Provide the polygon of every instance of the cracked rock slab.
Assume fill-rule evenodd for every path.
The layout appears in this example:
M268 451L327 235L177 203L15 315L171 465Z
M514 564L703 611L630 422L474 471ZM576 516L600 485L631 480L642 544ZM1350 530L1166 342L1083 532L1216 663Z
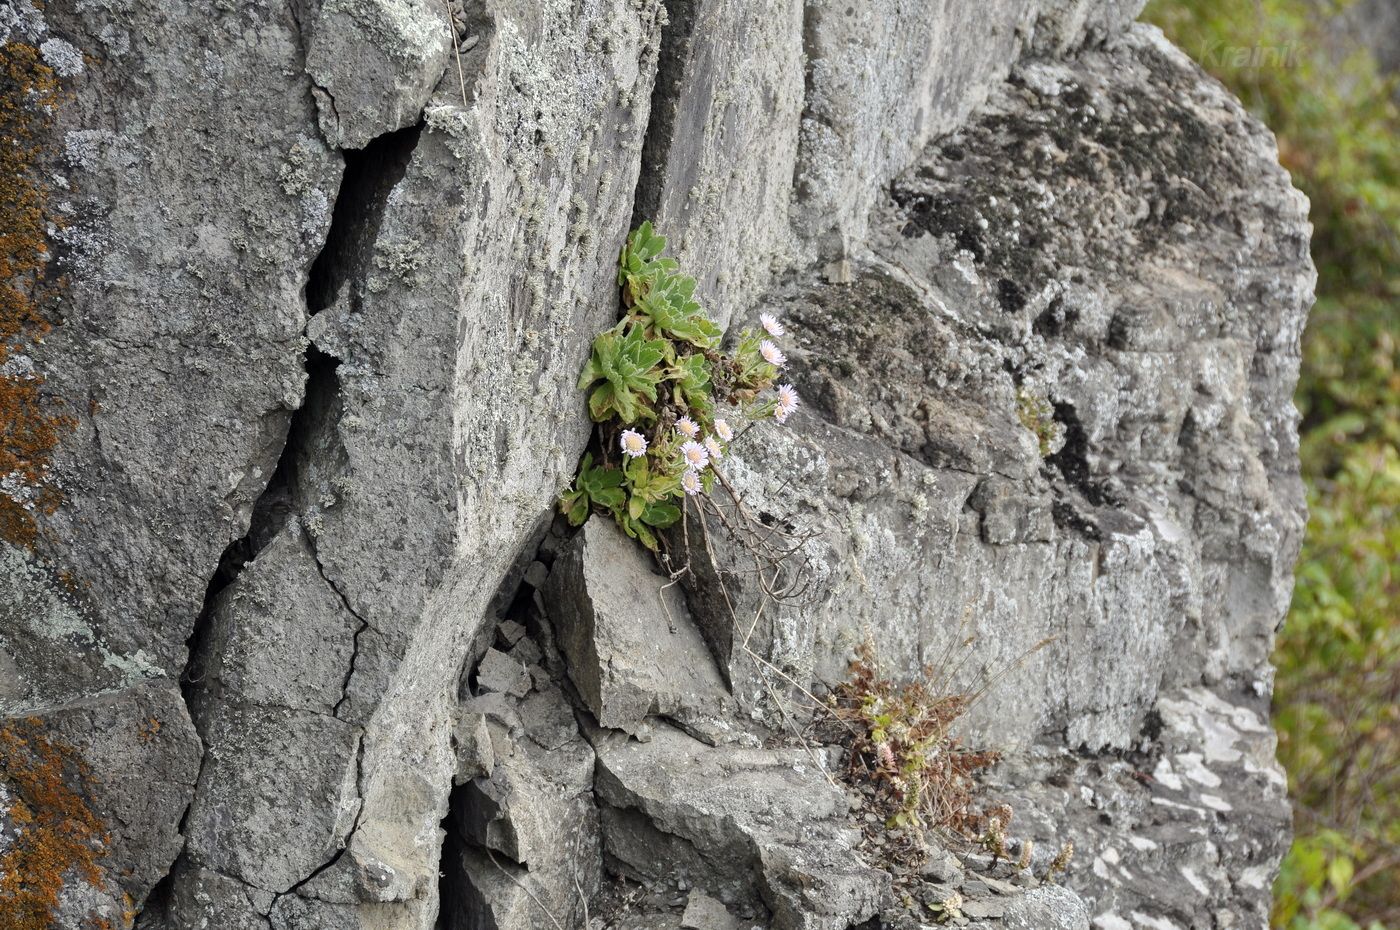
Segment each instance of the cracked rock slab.
M282 708L223 705L204 728L209 752L200 778L200 790L188 818L188 852L193 859L218 872L270 893L284 891L308 878L343 847L359 808L355 762L360 736L359 729L327 715Z
M447 68L454 43L441 0L324 0L311 27L305 70L313 77L322 132L333 147L345 149L360 149L376 137L417 123L428 99Z
M866 866L853 851L859 835L848 825L846 797L817 770L813 759L799 749L771 750L710 747L677 729L659 724L646 744L616 734L601 734L595 738L598 770L596 792L604 806L604 849L628 873L654 881L687 872L706 874L728 885L731 892L771 911L776 930L840 930L871 917L877 909L889 875Z
M544 591L546 607L553 622L559 647L567 661L569 676L601 726L638 733L649 715L672 717L681 725L712 735L725 729L722 720L730 705L726 686L704 641L690 617L679 585L671 585L652 570L648 555L610 521L600 517L589 520L557 558Z

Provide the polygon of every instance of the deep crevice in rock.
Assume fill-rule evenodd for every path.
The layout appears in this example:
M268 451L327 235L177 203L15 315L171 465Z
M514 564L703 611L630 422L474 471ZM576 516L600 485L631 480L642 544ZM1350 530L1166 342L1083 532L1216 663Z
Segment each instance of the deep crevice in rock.
M1088 502L1095 506L1103 505L1106 499L1102 490L1094 480L1088 458L1090 444L1087 432L1073 405L1068 403L1052 401L1054 419L1064 427L1064 443L1061 449L1045 459L1046 463L1056 469L1070 485L1080 492Z
M331 305L354 269L364 267L382 221L389 192L403 178L424 124L420 124L377 138L363 149L345 152L345 169L324 246L310 266L306 291L307 317L313 317ZM304 361L307 378L301 406L291 414L278 462L266 488L255 502L246 534L227 545L207 586L200 612L187 643L188 661L180 682L188 705L191 685L201 679L196 667L217 599L286 523L293 511L291 498L295 464L312 431L311 414L317 410L328 381L336 396L340 388L334 371L339 361L310 345Z
M655 221L660 210L663 185L671 161L669 151L675 137L677 113L686 70L692 54L697 0L676 0L666 4L669 22L662 30L656 77L653 85L648 122L644 138L637 187L634 197L632 226L636 227L645 220Z
M311 268L307 288L308 315L314 316L327 308L336 300L343 285L357 270L367 267L385 213L389 193L404 177L425 125L420 123L380 136L361 149L345 151L345 168L325 244Z
M815 94L815 76L813 63L821 58L820 45L818 40L821 18L823 11L820 3L804 2L802 16L802 59L804 63L802 108L799 122L804 123L811 120L827 123L826 116L812 108L811 103ZM806 161L802 136L799 136L797 157L794 161L793 173L790 186L796 201L800 202L810 198L813 193L813 184L804 170Z
M454 737L459 767L441 826L444 836L439 867L437 930L470 930L485 926L580 926L581 913L599 893L586 865L601 839L597 823L575 822L578 812L561 813L559 840L574 831L576 848L564 857L576 865L562 874L559 860L542 850L530 817L536 806L558 804L553 791L568 791L555 782L546 792L531 776L542 776L542 758L563 759L576 752L592 722L570 678L541 595L560 549L570 532L563 518L545 516L526 542L493 597L483 636L470 648L459 679L460 711L470 718L482 717L491 726L504 726L511 733L502 756L499 732L491 737L492 750L483 754L476 743L457 744L471 729L460 729ZM500 666L488 673L485 657L497 649L529 670L528 692L501 691ZM545 705L567 709L566 721L540 714ZM592 798L592 777L590 773L587 797Z
M468 804L467 793L468 785L455 786L449 796L448 810L440 825L444 837L439 859L439 909L435 926L436 930L460 930L461 921L458 916L462 909L462 903L470 893L467 877L461 867L460 862L466 842L455 825L463 807Z

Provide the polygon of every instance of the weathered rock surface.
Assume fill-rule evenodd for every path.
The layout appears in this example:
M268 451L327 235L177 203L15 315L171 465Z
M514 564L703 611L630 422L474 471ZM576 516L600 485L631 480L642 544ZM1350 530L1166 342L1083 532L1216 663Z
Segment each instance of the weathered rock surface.
M700 634L691 619L679 586L652 571L650 558L610 522L590 521L556 560L545 593L545 601L570 677L587 707L602 726L636 734L649 716L664 716L711 740L724 733L731 704L728 691Z
M843 674L850 637L868 628L885 651L910 665L937 660L961 633L978 637L969 671L974 677L1008 667L1046 636L1056 639L1017 670L1015 687L991 693L976 712L1005 741L1064 729L1069 745L1130 745L1162 679L1102 674L1105 660L1167 671L1165 680L1254 683L1291 589L1290 565L1301 533L1301 487L1293 463L1291 365L1311 283L1301 200L1273 164L1272 144L1218 88L1197 85L1194 67L1146 30L1072 65L1029 64L969 128L930 150L917 170L896 182L870 268L850 287L798 285L774 300L803 340L796 376L814 411L791 433L767 432L731 471L776 514L829 527L820 600L772 623L776 654L831 681ZM1043 459L1018 392L1047 402L1046 427L1063 434L1061 450ZM724 612L712 607L715 586L700 585L691 602L726 654ZM1059 127L1078 118L1100 128L1098 138L1065 135ZM1260 236L1286 222L1290 236ZM781 496L765 492L792 476Z
M477 718L485 725L490 745L489 760L458 791L449 828L459 852L443 863L447 886L456 890L454 910L446 915L447 926L527 930L551 919L570 926L579 923L600 882L601 862L597 805L593 797L594 751L578 730L572 704L539 667L533 670L539 682L524 695L488 694L463 702L464 719Z
M1139 29L1072 62L1025 62L965 128L929 149L873 216L869 255L852 286L795 283L766 301L800 336L793 373L809 404L793 431L764 433L730 459L730 479L774 518L821 529L812 598L765 616L758 650L792 677L839 681L852 646L866 634L910 673L932 663L970 691L994 683L972 710L966 730L977 744L1039 753L1088 749L1111 767L1119 749L1202 757L1217 736L1207 723L1158 739L1152 728L1178 704L1221 706L1262 728L1248 758L1249 813L1224 831L1191 821L1210 804L1204 784L1183 783L1194 800L1160 800L1194 809L1171 820L1191 854L1171 861L1199 878L1192 889L1144 878L1134 896L1109 894L1119 878L1072 870L1069 883L1096 903L1101 927L1168 919L1207 923L1220 908L1213 885L1265 889L1287 832L1284 789L1262 721L1273 630L1286 609L1303 518L1290 394L1312 281L1304 205L1277 167L1271 139L1224 93L1151 30ZM764 705L767 673L734 645L741 636L705 558L690 603L747 706ZM719 565L744 618L756 613L737 550ZM1225 894L1240 922L1262 927L1266 911L1238 889ZM1111 789L1115 802L1148 804L1140 785L1130 780ZM1151 871L1141 851L1124 848L1121 865L1134 875ZM1029 810L1060 809L1042 797ZM1100 834L1080 849L1102 848Z
M1018 812L1012 829L1034 840L1044 860L1069 839L1078 850L1069 883L1083 894L1096 929L1115 930L1166 920L1195 924L1212 921L1233 926L1266 926L1276 863L1286 851L1291 811L1282 801L1285 783L1275 761L1275 738L1266 721L1267 706L1256 699L1228 702L1206 687L1162 693L1157 703L1159 733L1123 757L1084 758L1063 750L1042 750L1014 759L994 773L992 789Z
M971 635L958 685L1006 673L973 711L968 738L1014 752L993 780L1045 857L1067 836L1081 849L1063 888L966 894L988 926L1128 926L1262 924L1287 822L1266 716L1271 635L1284 610L1302 521L1290 395L1311 281L1304 214L1263 129L1153 32L1129 27L1138 0L1002 0L974 5L622 0L294 0L230 3L8 1L0 6L6 121L36 143L3 192L38 218L48 240L3 258L4 284L0 386L10 416L0 487L0 874L22 871L55 810L95 837L38 876L55 895L30 922L77 927L376 928L580 926L591 899L615 926L837 928L891 913L887 876L858 857L843 798L803 749L775 744L773 695L834 682L865 635L909 674ZM766 614L749 646L790 680L764 679L718 602L718 578L698 563L684 597L598 520L573 537L546 528L591 429L574 381L592 335L616 318L615 255L630 225L656 219L720 321L781 311L797 336L792 370L806 403L787 431L756 431L732 452L729 471L757 508L817 528L810 599Z
M801 751L709 747L681 731L659 724L646 744L611 734L595 739L598 762L597 796L602 808L604 850L626 873L655 882L673 877L673 870L723 883L725 896L771 913L772 926L781 930L833 930L861 923L876 913L883 884L880 875L855 856L856 833L847 825L845 796L829 783L816 762Z
M958 127L1006 75L1023 50L1037 46L1062 52L1121 30L1143 7L1139 0L1003 0L973 5L930 0L891 6L822 0L807 5L804 37L808 68L796 180L799 195L795 225L823 255L843 255L858 250L867 230L867 215L888 182L910 164L926 142Z

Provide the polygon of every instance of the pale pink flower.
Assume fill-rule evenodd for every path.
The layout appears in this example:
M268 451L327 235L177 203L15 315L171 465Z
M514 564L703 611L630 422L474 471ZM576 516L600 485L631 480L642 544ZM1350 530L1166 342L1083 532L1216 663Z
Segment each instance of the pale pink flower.
M648 446L647 439L638 432L630 429L623 431L620 437L620 443L623 454L633 458L640 457L645 454Z
M718 441L713 437L706 437L703 444L712 462L721 460L723 451Z
M684 416L677 420L675 425L678 432L690 439L695 439L699 432L699 427L689 416Z
M786 331L782 323L772 314L764 312L760 314L759 318L763 327L768 334L775 337L780 337L784 335Z
M716 433L722 441L729 442L733 440L734 434L732 429L725 419L716 419L714 422L714 428Z
M760 343L759 351L764 360L777 367L783 367L786 363L787 359L783 352L770 340L765 340Z
M775 410L775 419L782 424L799 406L800 400L796 390L789 384L782 384L777 389L777 404Z
M692 439L681 446L681 452L683 460L688 470L695 471L704 469L709 464L709 455L704 446Z
M701 480L696 472L687 470L682 476L681 481L681 485L686 494L692 496L700 492L702 488Z

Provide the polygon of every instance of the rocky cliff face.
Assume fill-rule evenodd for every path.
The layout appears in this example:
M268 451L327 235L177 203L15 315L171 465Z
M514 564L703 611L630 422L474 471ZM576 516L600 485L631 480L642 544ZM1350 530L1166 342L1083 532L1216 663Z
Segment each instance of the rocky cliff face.
M1262 927L1289 820L1267 716L1271 635L1285 612L1303 519L1291 396L1312 282L1305 203L1289 186L1266 131L1120 0L870 3L611 0L296 0L222 4L7 1L0 9L7 187L0 396L7 419L0 485L0 911L17 927L424 928L583 926L840 928L930 922L920 898L961 890L967 920L1014 927ZM616 254L630 226L648 217L669 237L717 321L781 311L797 337L793 375L808 402L783 431L755 432L735 448L728 468L754 510L813 529L808 596L755 616L742 553L722 543L686 583L664 593L642 552L596 518L576 535L550 523L591 431L575 380L593 334L617 318ZM955 650L958 688L1001 679L972 710L965 739L1006 753L987 785L1046 859L1069 839L1078 851L1061 885L1015 876L957 846L893 890L860 814L790 734L799 692L833 686L863 638L907 675Z

